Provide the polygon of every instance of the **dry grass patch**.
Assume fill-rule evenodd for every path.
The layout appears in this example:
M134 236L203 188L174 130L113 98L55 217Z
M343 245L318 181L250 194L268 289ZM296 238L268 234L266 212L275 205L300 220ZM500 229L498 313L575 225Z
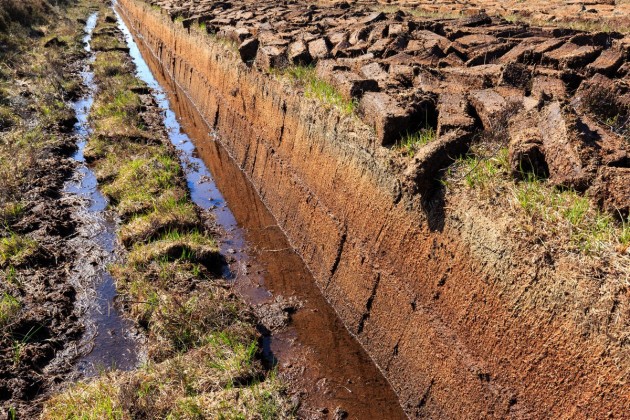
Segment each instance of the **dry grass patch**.
M71 387L71 392L66 392L53 397L48 401L42 415L42 419L66 419L99 420L104 419L113 420L129 418L129 416L125 416L119 401L118 395L119 393L117 383L119 379L113 372L96 381L90 382L81 382Z
M222 281L212 279L213 275L203 265L177 259L176 261L154 261L144 266L120 265L112 268L112 272L118 280L123 301L134 319L146 332L149 338L149 355L152 360L164 360L175 355L206 344L209 337L215 334L231 332L232 335L242 337L245 342L251 341L253 315Z
M285 390L280 381L273 375L262 381L256 379L262 372L255 359L256 345L244 346L227 335L216 335L206 346L160 363L150 363L133 373L107 374L94 382L77 384L65 393L55 397L47 404L42 418L46 420L62 418L91 419L101 418L116 419L149 418L178 419L257 419L264 420L294 418L294 407L288 405L284 396Z
M492 153L476 148L469 156L458 159L455 178L460 183L477 193L479 197L496 205L504 206L512 211L522 231L536 241L546 244L549 248L587 255L603 255L607 253L624 253L630 245L630 224L628 220L619 221L611 215L600 210L586 197L571 189L562 189L551 186L547 181L529 174L523 174L523 181L514 181L509 175L508 149L501 148Z

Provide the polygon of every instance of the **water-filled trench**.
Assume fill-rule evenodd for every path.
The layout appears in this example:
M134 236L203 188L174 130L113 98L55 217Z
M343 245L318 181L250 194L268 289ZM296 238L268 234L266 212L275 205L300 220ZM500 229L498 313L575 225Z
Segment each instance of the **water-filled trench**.
M84 356L79 357L76 365L79 372L85 376L93 376L103 369L114 368L128 370L137 366L139 359L137 339L133 333L132 324L113 303L116 293L115 281L107 271L107 265L115 262L118 257L118 246L116 236L117 222L114 214L107 209L108 201L99 191L96 175L85 163L84 150L91 134L89 123L89 114L93 104L96 87L93 80L94 76L91 66L94 56L90 44L99 14L95 12L88 17L84 30L85 34L83 41L88 56L80 73L85 93L72 104L77 120L73 128L74 134L77 138L77 149L72 157L77 163L73 176L64 186L64 194L71 200L79 200L80 206L75 217L80 221L77 235L72 241L76 243L77 257L71 270L71 281L80 292L78 302L81 309L86 331L76 351Z
M194 105L150 52L144 48L141 38L131 32L122 18L120 10L116 10L120 28L124 34L140 79L147 83L163 113L163 121L171 141L180 153L192 199L199 206L212 214L220 231L219 245L229 264L224 274L234 282L235 289L252 305L260 305L280 297L292 300L296 308L287 327L277 331L264 330L263 351L266 362L291 378L295 387L303 391L301 397L306 406L332 414L337 407L349 413L351 418L405 418L394 392L367 354L346 329L318 289L311 274L299 256L294 252L285 236L249 181L221 145L219 139L196 109ZM93 351L81 363L107 364L109 349L118 346L122 353L108 363L128 369L138 363L137 351L127 349L116 340L129 334L107 334L99 327L105 322L98 317L93 321L99 326ZM113 285L109 276L105 275L106 292L98 292L104 286L97 286L97 293L113 311L114 292L109 285ZM91 190L93 206L102 212L107 203L97 190ZM86 173L81 182L96 185L90 170L82 168ZM81 146L76 159L81 161ZM107 228L108 235L115 232ZM109 310L105 315L112 317Z

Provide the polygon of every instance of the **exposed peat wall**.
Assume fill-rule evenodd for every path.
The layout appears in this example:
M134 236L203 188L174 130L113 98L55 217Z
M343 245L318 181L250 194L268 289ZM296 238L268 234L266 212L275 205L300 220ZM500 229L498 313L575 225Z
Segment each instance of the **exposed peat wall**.
M279 81L244 65L228 47L193 29L188 29L139 0L118 0L122 14L144 44L189 95L249 179L315 277L322 292L392 384L408 414L435 417L505 416L524 417L600 417L610 413L619 417L629 410L626 362L616 363L627 350L610 347L602 331L594 335L582 334L580 322L560 303L581 296L576 290L588 286L570 278L558 284L559 301L548 291L560 280L556 272L540 261L521 259L517 247L501 236L497 227L472 205L462 203L444 215L439 208L427 211L401 192L396 175L388 169L385 151L376 146L375 134L355 117L338 114L298 95Z

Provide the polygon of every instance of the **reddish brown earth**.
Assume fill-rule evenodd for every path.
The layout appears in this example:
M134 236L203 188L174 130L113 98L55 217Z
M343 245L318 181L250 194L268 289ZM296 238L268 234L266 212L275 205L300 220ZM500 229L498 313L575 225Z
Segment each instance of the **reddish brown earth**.
M559 253L537 243L515 239L510 219L482 203L456 198L446 207L434 180L480 131L508 131L513 172L518 178L521 167L547 177L551 184L588 192L606 209L628 210L629 156L624 121L628 121L628 38L618 33L582 33L565 29L546 29L513 24L481 14L458 20L424 19L403 13L387 14L352 5L318 6L308 3L154 1L163 11L139 0L118 0L126 20L140 33L146 46L188 94L205 118L213 123L223 143L251 181L292 244L314 275L319 288L391 383L408 415L443 418L500 417L622 418L630 409L628 253L603 260L594 268L578 256ZM318 75L358 102L359 118L323 106L267 72L291 64L316 64ZM420 150L404 169L393 166L390 146L404 133L428 125L437 126L438 139Z

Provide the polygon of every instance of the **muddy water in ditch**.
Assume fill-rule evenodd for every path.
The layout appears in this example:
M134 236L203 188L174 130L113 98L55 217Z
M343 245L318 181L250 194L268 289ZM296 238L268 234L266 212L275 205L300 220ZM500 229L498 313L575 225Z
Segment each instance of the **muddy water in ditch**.
M293 378L304 393L301 397L314 412L301 412L307 416L332 417L338 407L347 412L350 418L382 418L393 419L405 417L394 392L359 344L348 332L316 287L313 277L297 254L293 251L286 238L242 171L238 168L206 123L186 96L162 70L161 66L141 42L137 45L119 14L120 27L125 34L139 77L153 89L154 96L164 113L164 122L172 142L181 153L192 197L196 204L213 212L218 225L225 232L220 243L222 253L231 260L228 276L234 279L236 288L254 305L272 300L279 296L297 299L302 305L293 315L288 327L279 332L270 333L264 340L264 351L267 359L276 363L280 371Z
M77 216L80 221L77 236L72 240L76 245L78 256L72 268L71 277L76 288L80 291L78 302L82 312L86 330L77 353L84 355L77 360L77 369L82 375L91 376L106 368L131 369L137 366L139 360L135 339L132 335L131 323L125 319L114 305L116 290L114 280L107 271L107 265L116 261L117 250L116 231L117 225L114 215L107 211L107 199L99 192L95 174L85 165L84 150L91 132L89 127L88 118L95 92L94 75L89 66L94 60L90 45L98 14L94 13L89 16L85 28L84 47L89 55L81 75L86 94L72 104L77 121L74 127L74 132L78 139L77 150L72 157L78 164L73 177L65 186L64 191L69 199L77 200L82 204Z

